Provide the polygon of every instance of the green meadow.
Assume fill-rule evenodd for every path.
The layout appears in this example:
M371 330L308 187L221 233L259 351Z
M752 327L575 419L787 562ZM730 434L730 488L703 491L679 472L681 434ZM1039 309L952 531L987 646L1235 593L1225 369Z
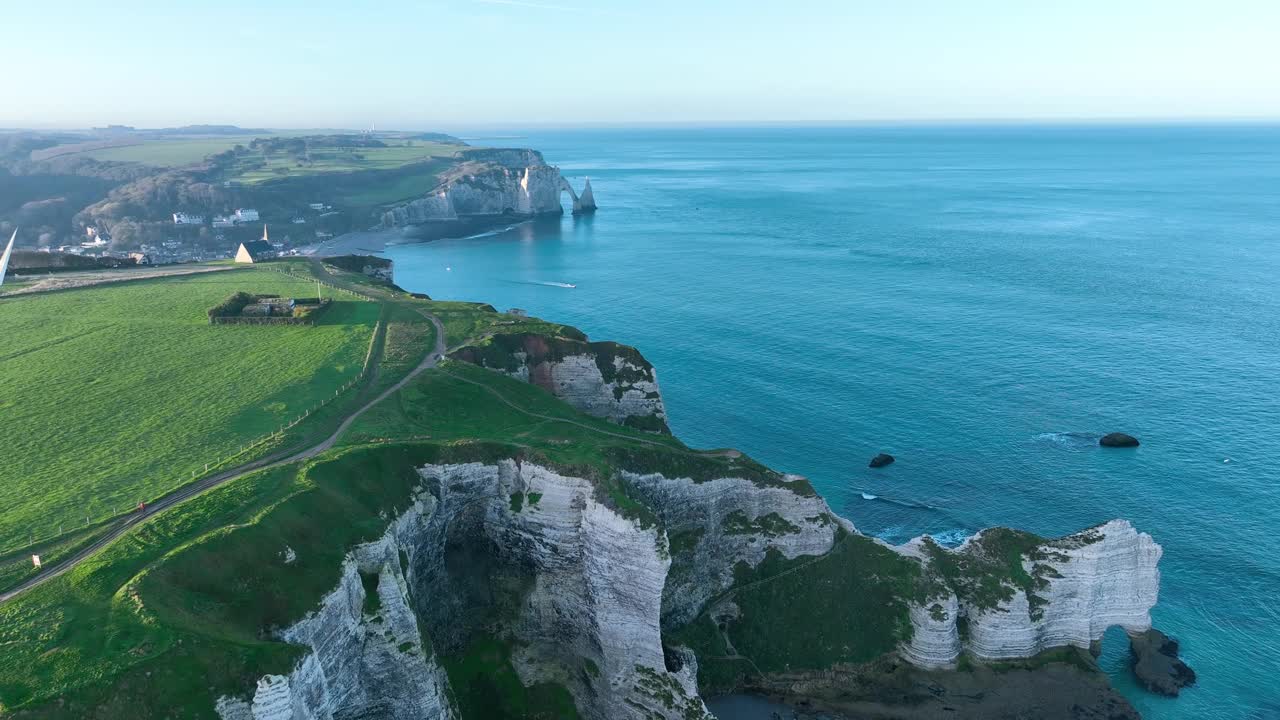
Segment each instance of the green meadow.
M333 449L305 462L258 471L225 483L137 524L88 561L0 606L0 712L49 719L128 716L146 720L175 716L216 719L214 703L221 695L247 696L261 674L288 672L304 650L274 638L272 630L300 620L334 586L348 548L381 535L388 520L409 504L421 464L524 457L592 479L599 499L649 527L658 518L631 494L616 470L672 471L703 479L758 471L750 459L691 451L672 436L650 434L586 416L537 386L451 359L420 375L357 419ZM135 503L190 481L190 470L281 423L356 375L370 347L376 374L285 435L280 445L301 448L422 362L435 337L422 309L440 316L452 346L497 332L577 333L572 328L498 313L484 305L426 301L311 262L279 263L295 276L256 268L0 300L0 326L13 330L0 356L5 380L0 428L25 462L6 466L0 479L7 550L0 550L0 564L12 560L28 526L60 520L68 525L88 507L91 520L131 508ZM474 717L572 717L576 712L567 690L556 682L520 684L504 641L482 638L441 657L463 711ZM236 290L301 295L314 293L311 273L370 295L375 301L339 301L316 327L208 325L204 311ZM102 524L68 532L55 544L66 552L93 540ZM513 510L536 505L541 496L512 497ZM0 566L0 587L18 577ZM494 603L495 622L503 621L504 603ZM378 319L386 331L371 333Z
M134 162L157 167L180 167L201 162L208 156L229 150L238 144L246 145L258 136L249 135L169 140L152 140L133 145L126 145L85 151L79 154L101 161Z
M388 141L388 147L358 147L354 148L320 147L309 150L307 159L301 159L293 154L280 151L265 154L249 154L239 160L241 167L232 170L227 178L249 185L284 178L330 173L346 173L371 170L390 170L439 158L450 158L461 146L425 141Z
M203 475L205 462L213 465L329 397L361 371L381 305L340 298L316 326L208 325L205 311L237 290L314 297L316 285L264 269L238 269L186 277L111 285L0 299L0 378L0 433L10 461L0 466L0 557L34 540L70 532L124 512L191 481L193 472Z

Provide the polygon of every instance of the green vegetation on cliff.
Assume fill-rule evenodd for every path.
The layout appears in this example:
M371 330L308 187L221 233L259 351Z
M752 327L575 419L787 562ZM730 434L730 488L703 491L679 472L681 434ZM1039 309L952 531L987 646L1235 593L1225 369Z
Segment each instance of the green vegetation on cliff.
M222 694L246 697L261 674L287 672L302 650L278 641L271 633L303 617L334 586L347 549L381 534L389 518L404 509L422 464L522 457L592 480L602 501L647 526L658 520L620 480L618 460L656 467L699 461L728 469L733 459L695 454L672 437L658 437L583 415L537 387L464 363L448 362L424 374L361 417L341 439L342 446L311 461L254 473L215 488L130 529L90 561L0 606L0 712L55 718L113 717L126 712L145 720L173 714L213 718L213 701ZM511 322L528 329L559 326L502 315L481 306L420 300L345 274L330 275L308 263L284 263L291 276L260 269L227 271L203 278L167 279L10 299L0 302L0 311L24 319L29 345L41 347L37 318L52 318L54 328L68 316L101 333L129 331L135 354L165 360L157 348L169 348L166 370L192 387L201 387L204 372L239 389L231 397L243 401L222 424L236 425L259 406L248 383L258 375L219 362L227 350L219 326L209 326L203 312L234 290L313 295L312 271L372 294L374 301L341 300L355 313L343 328L358 327L351 358L362 361L372 338L377 371L360 394L367 398L418 364L435 336L419 309L440 314L457 343ZM483 672L493 683L480 693L467 683L454 689L461 704L481 709L495 706L533 717L566 717L573 711L565 689L555 685L515 686L501 641L477 634L475 643L441 655L451 675L464 680ZM283 342L268 359L289 365L298 377L274 392L310 392L325 363ZM193 402L181 403L152 385L165 379L124 373L112 379L115 395L176 405L175 413L189 412ZM129 460L167 464L165 444L137 444ZM81 394L104 379L68 370L56 379ZM309 332L312 328L246 328L263 344L279 340L278 333ZM186 437L189 418L171 419L173 440L213 441ZM525 510L543 500L532 492L520 499ZM66 537L69 547L93 538L92 533ZM374 318L386 323L386 332L369 335ZM172 336L187 341L157 346L158 339ZM303 436L292 430L281 443L300 442ZM330 355L343 344L326 335ZM86 493L90 477L68 491ZM317 423L332 422L340 416L319 414ZM206 332L215 336L206 347L197 341ZM124 362L108 354L102 362Z
M894 650L911 635L908 602L920 592L921 563L896 553L868 537L841 532L832 550L824 556L803 556L789 560L773 549L754 569L741 562L735 569L733 587L708 604L708 609L689 624L665 635L667 644L689 646L699 657L699 687L706 693L728 692L740 687L744 679L764 673L826 669L838 664L866 663ZM721 612L719 602L731 600L738 612Z
M34 453L34 468L47 467L44 485L71 499L95 492L158 492L189 482L188 464L191 449L231 442L257 419L333 394L369 360L370 370L363 380L272 446L281 453L309 447L351 418L335 445L302 460L239 477L129 528L115 542L68 572L0 606L0 714L36 718L211 718L218 696L249 697L262 674L288 673L306 650L279 640L279 631L302 618L335 588L351 547L378 538L419 492L440 492L416 473L423 464L512 460L537 463L593 483L597 499L644 528L659 525L659 517L629 489L624 473L661 473L705 482L730 476L812 497L808 481L775 473L735 451L693 451L677 440L587 416L534 385L452 359L422 372L356 419L350 415L417 369L436 339L425 311L442 319L449 347L490 344L493 336L541 334L553 343L572 337L572 328L499 313L479 304L433 302L317 263L286 262L277 273L261 268L0 300L0 321L14 320L22 352L3 358L6 369L24 367L20 415L4 414L0 431L20 437L9 417L36 422L56 404L86 437L84 459ZM911 633L907 607L946 586L973 593L1005 593L1008 586L1035 587L1041 572L1021 570L1034 536L991 534L980 539L987 551L979 564L936 556L930 569L863 536L840 532L831 553L787 559L772 549L758 566L736 565L732 586L685 628L669 628L664 641L696 650L703 690L730 690L759 675L867 663L892 651ZM449 676L452 698L465 717L575 717L577 710L565 684L521 681L527 659L513 624L536 582L531 570L499 568L482 547L457 563L472 614L447 628L422 626L422 646L435 653ZM316 328L209 326L203 311L233 291L313 294L315 276L365 294L366 300L345 299ZM780 538L798 529L779 513L725 515L727 533ZM496 509L536 521L553 503L535 491L500 496ZM594 662L576 661L538 675L575 687L603 682ZM643 690L670 707L681 701L669 676L638 669ZM704 541L705 529L672 534L661 548L677 555L672 572ZM165 418L168 426L113 423L126 401ZM59 538L56 553L67 554L101 534L101 523ZM366 592L367 615L387 612L377 595ZM115 375L93 371L82 358L122 369ZM365 572L360 579L366 591L377 587L378 576ZM57 359L43 368L24 364L33 356ZM58 505L41 501L20 512L35 513ZM116 468L117 476L94 476L97 465ZM205 399L222 388L228 395L223 405ZM155 466L157 479L131 469Z

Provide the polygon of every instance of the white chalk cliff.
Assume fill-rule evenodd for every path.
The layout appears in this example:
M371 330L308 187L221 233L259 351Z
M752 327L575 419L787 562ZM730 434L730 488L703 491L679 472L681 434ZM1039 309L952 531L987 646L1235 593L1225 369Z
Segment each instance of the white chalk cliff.
M331 718L453 718L445 677L420 635L430 636L435 644L466 641L452 637L480 610L466 606L456 568L446 567L446 549L459 543L488 549L498 571L527 576L531 583L508 627L518 645L512 662L525 685L551 680L569 688L583 717L646 720L707 717L697 691L693 661L676 671L666 670L659 621L663 588L670 561L661 531L627 518L597 500L592 482L528 463L507 460L491 464L473 463L422 467L424 490L381 540L357 548L347 557L341 582L316 611L281 634L282 639L312 648L289 675L262 677L252 698L220 698L217 709L223 720L327 720ZM359 572L377 572L380 608L375 616L363 611L366 596ZM400 568L399 553L407 555L409 569Z
M450 719L456 717L446 697L447 677L424 642L412 603L408 568L401 566L401 554L410 561L422 550L437 501L428 494L420 493L411 507L394 521L379 540L355 547L345 558L338 586L322 600L320 608L279 635L283 640L312 648L290 675L269 675L260 679L252 699L222 697L216 707L223 720L332 720L351 717L374 717L389 720ZM379 609L366 613L366 590L361 574L375 577Z
M1030 657L1054 647L1072 646L1087 648L1100 639L1108 627L1119 626L1131 634L1151 628L1150 610L1157 603L1160 577L1158 565L1163 549L1147 534L1139 532L1127 521L1115 520L1075 535L1047 541L1037 550L1038 559L1022 558L1024 572L1044 579L1048 586L1034 591L1038 601L1034 611L1025 589L1017 588L1010 599L990 608L980 607L952 594L911 610L915 632L910 643L903 648L904 657L923 668L954 667L962 650L981 660L1004 660ZM902 548L904 552L927 560L928 554L922 550L923 539L918 538ZM980 534L954 550L946 551L961 554L973 551ZM968 635L963 640L957 626L963 617Z
M528 217L563 213L561 194L568 191L575 212L582 212L582 201L556 167L547 164L538 151L519 149L477 149L461 151L456 156L457 164L442 175L437 186L426 191L422 197L399 205L384 212L381 223L387 228L472 217L512 215ZM589 202L594 210L594 198Z
M583 718L648 720L709 717L696 689L696 659L684 648L663 648L662 626L678 626L696 616L713 597L732 586L735 564L758 565L771 548L788 558L828 553L841 532L857 532L799 477L752 475L695 480L654 473L621 473L626 488L657 515L648 520L616 510L595 482L526 461L502 460L493 462L429 465L418 470L422 483L410 508L392 521L383 537L350 551L338 585L312 614L282 632L280 638L311 648L290 674L263 677L251 697L222 697L217 708L223 720L339 720L343 718L455 718L448 681L434 654L462 648L474 637L496 632L513 645L512 664L524 685L550 681L568 688ZM1021 589L997 607L983 609L951 592L911 609L912 637L899 654L914 665L927 668L952 667L963 650L980 659L1024 658L1063 645L1087 646L1112 625L1145 630L1158 591L1160 547L1124 521L1115 521L1074 536L1044 542L1024 564L1026 572L1048 580L1036 589L1037 612ZM523 588L495 622L473 588L485 585ZM925 539L894 549L928 566ZM366 588L376 576L377 610L367 611ZM979 552L980 542L973 540L950 553Z
M569 338L551 338L537 334L493 336L477 346L467 347L453 353L451 357L504 373L519 380L539 386L586 414L646 430L666 432L666 414L658 383L656 371L635 349L612 342L591 343Z

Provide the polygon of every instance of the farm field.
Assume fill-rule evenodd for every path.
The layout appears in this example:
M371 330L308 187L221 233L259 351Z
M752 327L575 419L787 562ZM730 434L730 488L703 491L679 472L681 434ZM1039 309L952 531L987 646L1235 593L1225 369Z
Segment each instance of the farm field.
M127 145L90 150L80 153L99 161L136 162L157 167L178 167L198 163L208 156L229 150L238 144L247 145L257 135L171 140L153 140L134 145Z
M385 178L370 178L356 187L340 195L340 202L357 207L371 207L390 204L420 197L438 184L438 175L452 165L444 158L434 158L429 161L415 163L415 171L408 174L395 173Z
M192 473L237 452L241 446L271 432L325 398L360 372L381 305L339 298L316 326L208 325L205 311L237 290L314 297L315 284L263 269L239 269L217 273L146 281L0 299L0 326L6 329L0 344L0 430L9 456L22 462L0 464L0 555L39 540L114 516L190 481Z
M329 147L311 148L308 161L288 152L273 152L264 156L251 154L239 160L240 166L229 173L228 179L251 185L277 179L329 173L341 173L374 170L390 170L433 159L451 157L462 146L434 142L405 140L401 141L387 141L388 147L365 147L347 148Z

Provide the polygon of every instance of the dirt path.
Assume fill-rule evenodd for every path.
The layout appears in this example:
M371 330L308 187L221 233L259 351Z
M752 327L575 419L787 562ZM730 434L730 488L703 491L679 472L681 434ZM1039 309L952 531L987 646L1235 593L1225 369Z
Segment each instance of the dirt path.
M146 510L129 516L91 545L10 590L0 594L0 604L69 571L135 526L206 491L242 477L252 472L288 464L311 458L332 448L358 418L371 408L402 388L421 373L436 366L445 354L445 333L443 325L435 316L419 308L415 308L431 322L435 329L435 345L422 362L399 381L362 405L343 420L334 432L318 444L291 454L287 449L226 471L209 476L175 491L148 506Z
M129 269L109 269L60 273L44 276L29 285L25 285L6 291L0 288L0 297L78 288L101 284L207 273L231 271L245 267L232 265L207 266L176 265ZM11 271L12 276L26 278L35 276L20 276Z

